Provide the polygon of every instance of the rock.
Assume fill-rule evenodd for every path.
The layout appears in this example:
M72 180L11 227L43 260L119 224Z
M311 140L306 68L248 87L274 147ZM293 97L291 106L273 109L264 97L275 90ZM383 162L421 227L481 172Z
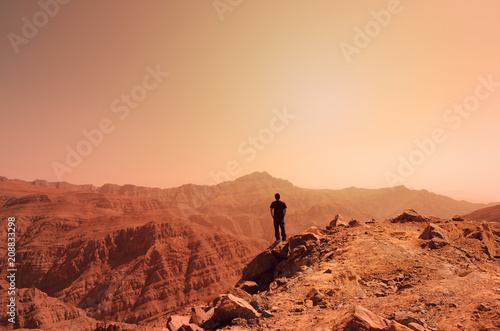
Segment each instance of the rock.
M304 302L304 306L308 308L310 308L314 306L314 304L312 300L305 300Z
M204 329L195 324L189 323L191 324L185 324L180 327L177 331L204 331Z
M462 216L458 215L454 216L452 219L452 221L459 222L464 222L465 220Z
M416 331L426 331L425 327L417 323L412 322L408 324L408 328L411 330Z
M199 326L201 326L212 317L214 311L213 310L209 310L209 312L207 312L200 307L198 306L194 306L191 310L191 316L190 323L193 323Z
M269 307L268 303L266 299L259 295L254 295L251 301L250 300L250 305L255 309L260 312L262 312L269 309Z
M290 260L294 260L296 259L306 252L307 250L306 246L302 245L301 245L294 248L290 255Z
M242 275L242 281L253 281L260 284L260 279L264 274L275 271L274 269L278 263L278 261L274 255L268 250L267 250L257 255L250 263L249 263L243 268Z
M365 308L361 306L356 305L354 311L352 318L346 326L344 331L354 331L365 330L369 331L382 330L389 330L389 323L383 318L379 316Z
M329 228L332 228L336 227L341 226L347 227L348 225L348 223L339 215L335 215L334 219L330 222Z
M238 287L233 287L229 289L226 294L231 294L235 296L243 299L246 301L251 301L252 299L252 295L242 289Z
M448 245L449 243L446 241L442 239L438 238L433 238L427 243L427 247L428 247L431 249L439 249L444 247Z
M316 289L312 288L306 296L306 301L309 300L313 302L313 305L317 305L323 301L324 297L324 295Z
M494 236L488 224L483 222L482 226L483 230L482 240L486 247L486 252L491 259L496 258L500 258L500 254L497 249Z
M313 227L310 227L301 234L311 233L317 235L319 237L323 236L322 235L320 231L316 226L311 226Z
M292 251L297 247L303 245L309 250L313 247L316 246L320 239L318 236L312 233L303 233L305 234L301 234L291 237L289 240L289 250Z
M446 241L448 241L448 239L445 230L444 230L437 225L433 223L430 223L424 230L420 236L419 235L419 239L429 240L432 239L437 238L442 239Z
M262 315L263 317L267 318L274 317L274 314L271 312L267 310L263 310Z
M182 326L186 324L186 325L190 323L190 317L188 316L172 315L167 319L166 328L170 331L178 331Z
M241 289L246 292L250 294L254 294L258 292L259 286L258 284L253 281L245 281L238 287Z
M282 241L272 247L271 252L278 260L279 261L286 259L289 257L289 245L287 241L285 242Z
M348 227L350 228L362 226L362 224L358 221L354 219L352 220L348 223Z
M388 321L389 325L390 326L386 329L389 331L411 331L411 329L406 326L403 325L395 321Z
M214 314L211 320L215 320L221 324L225 325L229 324L232 320L236 318L250 319L261 316L247 301L240 298L234 296L230 294L226 295L221 295L216 308L215 306Z
M403 312L399 311L394 314L394 318L393 319L400 324L408 326L411 323L416 323L422 325L423 325L423 322L422 322L418 319L405 312Z
M427 218L420 215L419 213L412 209L406 209L399 215L391 220L392 223L397 223L416 222L428 222Z

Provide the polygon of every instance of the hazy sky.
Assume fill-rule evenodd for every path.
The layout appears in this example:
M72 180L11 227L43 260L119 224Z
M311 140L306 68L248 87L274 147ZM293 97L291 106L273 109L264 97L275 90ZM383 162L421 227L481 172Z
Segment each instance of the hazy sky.
M31 1L0 1L0 98L1 102L0 175L27 180L42 179L101 185L107 182L171 188L186 183L209 184L261 170L305 188L338 188L351 187L378 188L402 184L409 187L476 201L500 201L500 153L500 72L499 63L500 1L413 1L409 0L359 1L222 0L192 1L154 0L143 1L51 0Z

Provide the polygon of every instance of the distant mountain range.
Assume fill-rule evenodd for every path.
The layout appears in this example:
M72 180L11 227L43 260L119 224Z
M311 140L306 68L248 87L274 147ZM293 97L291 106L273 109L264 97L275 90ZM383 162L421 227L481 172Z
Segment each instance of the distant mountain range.
M101 204L107 204L103 195L109 195L142 198L142 207L148 209L162 210L163 214L208 226L222 226L237 236L248 236L272 241L272 223L269 213L269 206L274 198L274 193L279 192L288 206L286 223L290 234L297 233L312 225L325 226L338 214L345 219L372 220L384 220L395 216L405 209L413 209L424 215L430 215L446 219L458 215L468 214L476 210L494 206L495 204L474 203L457 200L425 190L414 190L401 186L390 188L373 189L349 188L339 190L321 189L307 189L298 187L286 180L273 177L266 172L256 172L231 181L212 186L187 184L179 187L165 189L126 185L106 184L100 187L89 185L75 185L64 182L49 182L42 180L36 180L27 184L40 188L50 188L97 193L102 199ZM0 181L8 180L3 176Z

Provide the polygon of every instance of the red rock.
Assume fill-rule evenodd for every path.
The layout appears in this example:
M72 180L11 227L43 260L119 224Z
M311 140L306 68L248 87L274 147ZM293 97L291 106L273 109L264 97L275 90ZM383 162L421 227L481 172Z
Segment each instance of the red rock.
M234 296L230 294L222 295L215 309L212 319L224 325L230 323L232 319L239 318L248 319L255 318L261 315L246 301L240 298Z
M172 315L167 319L166 328L170 331L178 331L183 325L191 323L190 322L190 317L188 316Z
M448 241L448 239L445 230L444 230L437 225L433 223L430 223L425 229L419 237L419 239L429 240L432 239L437 238L442 239L446 241Z
M389 325L388 321L365 308L359 305L355 307L353 315L351 320L343 331L356 331L360 330L373 331L384 331L389 329Z
M428 218L424 217L414 210L412 209L406 209L399 215L391 220L392 223L396 223L415 222L427 222Z

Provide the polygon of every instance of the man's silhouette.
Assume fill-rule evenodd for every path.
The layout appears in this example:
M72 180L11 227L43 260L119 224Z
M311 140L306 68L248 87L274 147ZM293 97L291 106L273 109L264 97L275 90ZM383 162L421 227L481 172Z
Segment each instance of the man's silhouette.
M280 241L280 227L281 229L281 237L284 242L286 240L286 236L284 222L284 218L286 214L286 210L287 206L284 202L280 201L280 194L276 192L275 197L276 200L271 203L270 207L270 211L272 218L273 216L274 224L276 241Z

